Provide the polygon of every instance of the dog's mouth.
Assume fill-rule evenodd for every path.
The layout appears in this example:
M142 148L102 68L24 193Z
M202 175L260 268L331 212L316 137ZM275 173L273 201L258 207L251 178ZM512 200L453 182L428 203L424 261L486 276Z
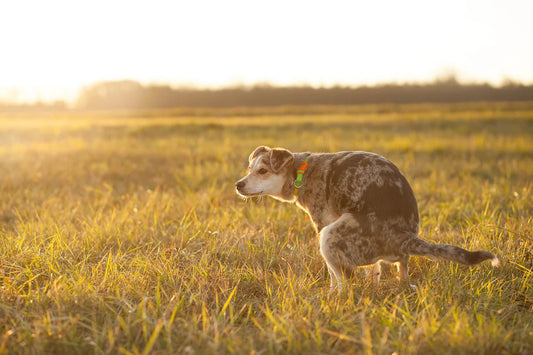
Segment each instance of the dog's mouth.
M237 194L243 197L250 197L259 196L263 194L263 191L256 192L252 193L246 192L242 190L237 187L236 190Z

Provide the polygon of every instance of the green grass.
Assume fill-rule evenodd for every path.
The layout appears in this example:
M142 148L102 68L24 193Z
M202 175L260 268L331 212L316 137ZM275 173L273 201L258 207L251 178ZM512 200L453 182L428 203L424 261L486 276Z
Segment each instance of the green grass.
M170 353L362 353L371 354L445 353L518 354L533 353L533 104L487 104L382 106L112 112L14 113L0 114L0 353ZM234 194L234 182L245 173L248 153L261 144L306 151L368 150L384 155L398 165L411 182L420 206L422 239L495 252L502 261L502 267L493 270L489 263L469 268L450 263L413 257L410 262L410 277L419 288L414 293L400 286L387 269L379 290L368 284L361 271L345 293L328 295L329 277L318 251L318 240L305 214L294 206L267 198L243 201Z

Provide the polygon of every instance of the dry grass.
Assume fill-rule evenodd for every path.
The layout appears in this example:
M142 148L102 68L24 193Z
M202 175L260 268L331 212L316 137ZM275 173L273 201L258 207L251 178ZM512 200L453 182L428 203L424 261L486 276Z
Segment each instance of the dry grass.
M533 180L533 104L448 105L380 106L130 112L83 112L0 115L0 353L364 353L533 353ZM361 276L345 294L328 296L328 277L308 218L293 206L267 199L242 201L234 193L233 184L245 171L247 155L259 144L286 147L294 151L370 150L385 155L399 166L411 181L420 205L422 238L495 252L504 263L499 269L492 269L489 264L468 268L445 262L411 258L411 279L419 285L416 293L403 289L387 274L380 290L372 288Z

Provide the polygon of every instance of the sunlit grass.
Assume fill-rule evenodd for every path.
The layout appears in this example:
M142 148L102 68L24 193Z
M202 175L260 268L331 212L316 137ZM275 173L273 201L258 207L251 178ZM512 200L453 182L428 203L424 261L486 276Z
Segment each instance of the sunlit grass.
M151 112L75 112L55 114L5 114L0 117L0 351L14 353L287 353L527 353L533 351L533 197L533 104L471 104L467 105L431 105L155 111ZM410 259L410 276L418 288L414 293L403 288L386 269L382 286L377 290L358 273L352 287L340 295L328 295L328 275L318 251L318 243L307 217L295 207L269 199L243 201L234 194L233 183L244 174L249 152L261 143L300 151L370 150L387 156L403 170L411 182L420 205L422 238L495 252L503 262L502 268L492 269L489 264L471 268L419 258Z

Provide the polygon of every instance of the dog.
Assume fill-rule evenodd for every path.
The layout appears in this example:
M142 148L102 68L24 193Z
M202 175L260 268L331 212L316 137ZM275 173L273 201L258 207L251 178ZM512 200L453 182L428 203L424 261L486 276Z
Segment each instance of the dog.
M381 273L380 262L396 263L400 280L408 281L408 260L410 255L415 255L447 260L467 265L474 265L489 259L494 267L499 265L499 259L488 251L468 251L459 247L445 244L434 244L418 238L419 228L418 206L412 188L403 174L392 162L377 154L360 151L346 151L334 153L293 153L285 149L260 146L250 154L248 174L236 182L236 192L243 197L268 195L282 201L295 203L309 215L319 236L321 254L325 260L331 281L330 288L342 289L343 278L361 266L370 266L372 281L378 285Z

